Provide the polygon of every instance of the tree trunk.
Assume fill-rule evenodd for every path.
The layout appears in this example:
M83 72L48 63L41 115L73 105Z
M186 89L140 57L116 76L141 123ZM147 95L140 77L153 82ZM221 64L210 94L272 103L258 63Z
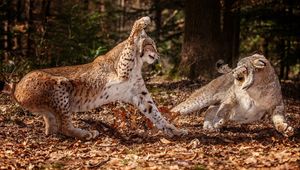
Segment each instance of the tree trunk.
M281 39L278 44L279 51L280 55L280 71L279 75L280 79L283 79L284 77L285 61L285 57L286 59L285 54L286 56L285 49L285 44L283 39Z
M287 80L289 79L289 75L288 77L290 70L290 63L291 65L290 60L290 56L291 44L289 36L286 41L286 53L285 57L286 55L285 70L284 79Z
M193 79L197 78L199 75L203 76L207 78L212 78L216 74L215 65L216 61L220 58L221 54L220 43L220 1L218 0L201 1L197 0L187 0L185 8L185 17L184 40L181 55L181 60L179 68L181 74L190 78Z
M224 3L223 24L222 37L223 35L223 60L227 63L233 66L235 66L237 62L239 53L239 41L240 23L239 10L233 11L232 12L233 6L233 4L237 1L235 0L225 0Z
M26 15L28 28L27 43L27 57L30 57L28 58L33 57L35 56L32 56L33 52L33 42L31 35L31 34L33 30L33 23L32 19L33 11L33 2L32 0L28 0L27 13L27 17Z
M24 3L23 5L22 0L18 0L17 3L17 8L16 12L17 18L17 23L21 25L20 26L24 24L22 19L23 7ZM23 56L23 52L22 54L23 50L22 39L23 34L18 34L20 35L16 35L17 41L16 40L17 50L18 50L17 53L21 56Z
M161 23L161 13L162 11L160 5L160 0L154 0L153 4L155 12L155 23L156 29L155 36L157 41L161 40L160 39Z
M7 1L6 3L7 7L6 12L6 18L4 24L4 33L5 31L4 40L4 62L8 62L9 58L9 54L11 51L12 47L12 43L11 41L12 37L10 31L11 33L11 24L13 20L11 5L11 1Z
M263 53L266 58L269 58L269 38L265 37L264 36L263 45L262 43Z

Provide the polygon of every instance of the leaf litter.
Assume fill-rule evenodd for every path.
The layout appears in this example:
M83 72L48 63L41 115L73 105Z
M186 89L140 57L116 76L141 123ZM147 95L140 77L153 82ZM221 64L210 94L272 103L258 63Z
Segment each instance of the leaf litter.
M177 115L168 111L174 106L189 96L192 92L207 82L201 80L191 81L184 80L176 82L152 82L147 85L154 99L163 115L179 128L187 129L190 133L184 137L168 138L159 131L143 116L132 106L118 102L84 113L77 113L73 115L75 125L87 129L96 129L101 133L97 139L90 141L83 141L59 135L45 136L43 119L38 115L27 112L14 103L6 95L0 95L0 169L129 169L238 169L261 168L294 169L300 169L300 101L299 96L285 96L287 119L296 129L294 137L286 138L276 132L271 123L267 121L246 125L239 125L233 124L223 128L220 132L208 133L202 130L203 118L203 110L186 116ZM283 86L283 91L292 94L287 87Z

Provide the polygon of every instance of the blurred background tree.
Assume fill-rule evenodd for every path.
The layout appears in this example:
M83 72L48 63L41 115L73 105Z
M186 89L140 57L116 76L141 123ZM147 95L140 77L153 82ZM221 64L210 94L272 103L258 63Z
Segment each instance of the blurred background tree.
M299 80L300 63L299 59L300 47L300 1L296 0L213 0L209 1L187 0L97 0L0 0L0 65L2 72L8 73L13 72L22 75L33 69L49 67L79 64L92 61L95 57L106 52L118 43L126 38L135 19L147 15L153 18L154 24L147 32L157 43L161 57L160 62L154 67L157 72L172 78L179 77L187 77L191 79L202 78L213 78L216 74L214 68L215 62L221 58L234 67L239 58L255 52L261 52L273 63L281 79L288 79Z

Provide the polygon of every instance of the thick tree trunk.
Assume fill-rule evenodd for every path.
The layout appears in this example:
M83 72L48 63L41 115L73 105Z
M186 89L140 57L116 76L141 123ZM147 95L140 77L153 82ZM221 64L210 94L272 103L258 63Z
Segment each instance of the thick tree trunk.
M5 21L6 23L5 18L5 14L6 10L5 12L4 7L5 6L4 2L0 1L0 62L1 64L4 60L4 51L5 49L4 46L5 48L4 33L5 35L4 31L5 27L4 26Z
M11 51L12 47L12 43L11 41L12 37L10 31L11 33L11 26L13 19L11 5L12 2L11 1L7 1L6 4L7 5L6 12L6 18L4 24L4 33L5 31L4 40L4 62L8 62L9 58L9 54Z
M237 1L235 0L225 0L224 3L223 24L222 37L223 35L223 60L227 63L231 65L235 66L237 62L239 53L239 39L240 25L240 21L239 10L233 11L232 12L233 6L233 4Z
M262 47L263 49L263 53L266 58L269 58L269 38L265 37L263 41Z
M200 75L208 78L212 78L216 74L215 65L216 61L222 56L221 52L220 41L220 1L218 0L201 1L197 0L187 0L185 10L185 19L184 40L182 48L181 56L181 60L179 68L180 73L192 79L196 78Z
M278 44L278 46L280 54L280 71L279 75L280 79L283 79L284 77L285 61L286 57L285 54L286 56L285 49L285 44L283 39L281 39Z
M27 5L28 5L27 8L27 16L26 16L28 28L27 43L27 57L34 57L32 56L33 52L33 43L34 43L32 39L31 34L33 30L33 22L32 18L33 12L33 2L32 0L28 0Z
M285 70L284 79L287 80L289 79L290 65L291 65L290 61L290 57L291 53L290 55L291 46L291 42L289 36L286 41L286 53L285 57L286 55Z

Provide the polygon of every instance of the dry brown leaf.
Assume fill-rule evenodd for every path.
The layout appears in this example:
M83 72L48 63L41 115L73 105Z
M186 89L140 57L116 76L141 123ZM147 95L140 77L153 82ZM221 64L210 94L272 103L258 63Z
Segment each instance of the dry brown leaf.
M172 142L164 138L161 138L160 141L164 144L168 144L172 143Z
M256 158L251 156L252 157L247 158L245 161L246 164L256 164L257 163L257 159Z
M187 146L188 148L193 149L194 149L200 146L200 142L199 139L195 138L197 139L193 139Z

